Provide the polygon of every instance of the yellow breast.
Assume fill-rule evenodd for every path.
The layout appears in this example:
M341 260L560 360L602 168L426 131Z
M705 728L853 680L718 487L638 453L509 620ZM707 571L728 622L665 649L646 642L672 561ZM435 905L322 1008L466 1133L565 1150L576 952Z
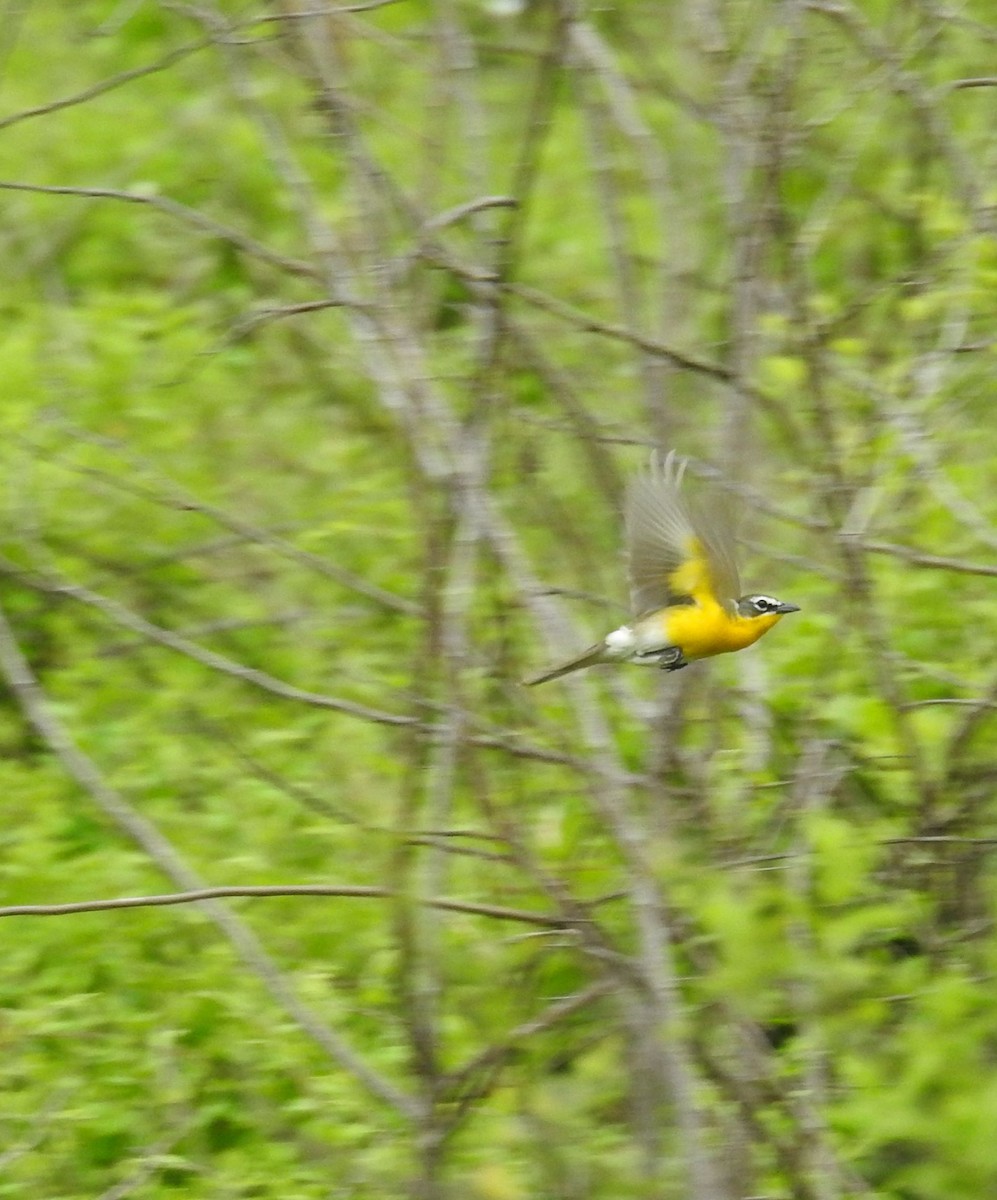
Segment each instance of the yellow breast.
M671 607L664 610L661 615L664 632L669 644L680 647L686 659L696 659L741 649L755 642L780 619L780 614L767 614L749 619L733 615L715 602Z

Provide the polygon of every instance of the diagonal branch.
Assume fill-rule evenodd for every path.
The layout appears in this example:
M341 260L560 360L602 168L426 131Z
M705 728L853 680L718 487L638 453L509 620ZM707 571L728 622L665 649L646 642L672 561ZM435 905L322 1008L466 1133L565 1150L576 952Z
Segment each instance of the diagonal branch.
M55 713L22 652L4 610L0 606L0 670L29 724L35 729L67 773L117 828L139 845L159 869L179 886L189 891L204 889L205 884L158 829L135 809L108 783L92 760L79 749ZM259 979L274 1001L343 1069L355 1077L373 1096L405 1116L414 1117L416 1109L410 1097L370 1065L336 1032L329 1028L296 994L294 989L253 932L235 914L212 898L201 901L205 913L226 937L245 966Z

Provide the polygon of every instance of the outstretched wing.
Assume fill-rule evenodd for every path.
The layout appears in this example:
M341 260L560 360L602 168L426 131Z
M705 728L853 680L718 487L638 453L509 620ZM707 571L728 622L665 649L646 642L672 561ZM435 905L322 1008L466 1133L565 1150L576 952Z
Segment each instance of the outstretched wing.
M632 610L636 616L688 599L701 602L710 598L728 608L740 595L732 525L719 510L712 514L692 513L679 492L686 463L671 452L663 458L655 451L648 471L634 479L627 494L626 530Z

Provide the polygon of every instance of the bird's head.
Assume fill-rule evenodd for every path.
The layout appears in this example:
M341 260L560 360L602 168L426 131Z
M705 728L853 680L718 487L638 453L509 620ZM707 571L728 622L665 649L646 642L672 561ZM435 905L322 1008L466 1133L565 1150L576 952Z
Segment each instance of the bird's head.
M744 597L737 601L736 607L738 616L747 619L753 619L765 617L780 617L786 614L799 611L799 606L779 600L771 596L760 594L753 594Z

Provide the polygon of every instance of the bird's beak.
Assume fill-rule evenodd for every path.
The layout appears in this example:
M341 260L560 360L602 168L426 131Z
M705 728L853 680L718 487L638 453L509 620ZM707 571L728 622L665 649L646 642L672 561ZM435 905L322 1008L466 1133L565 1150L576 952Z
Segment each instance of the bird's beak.
M800 611L800 607L794 604L783 602L777 606L776 612L780 614L785 614Z

